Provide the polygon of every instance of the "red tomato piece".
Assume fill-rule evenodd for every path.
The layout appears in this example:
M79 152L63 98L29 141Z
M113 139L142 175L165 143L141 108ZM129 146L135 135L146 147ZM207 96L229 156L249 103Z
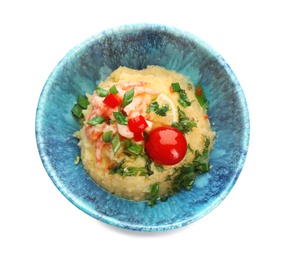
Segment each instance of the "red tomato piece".
M128 127L130 131L134 133L143 132L148 125L145 119L142 115L138 115L140 116L137 116L128 120Z
M116 94L110 93L108 96L107 95L103 101L103 103L104 103L108 106L112 108L114 108L121 104L122 103L122 99Z
M187 151L187 142L185 137L183 133L179 130L175 128L169 127L160 127L155 129L149 133L148 138L145 143L145 148L148 155L154 162L165 165L173 165L179 163L184 157Z
M144 134L144 132L137 132L135 133L134 134L134 139L136 142L141 141L143 141L145 139Z
M196 89L196 93L199 97L200 96L202 95L202 91L198 86Z

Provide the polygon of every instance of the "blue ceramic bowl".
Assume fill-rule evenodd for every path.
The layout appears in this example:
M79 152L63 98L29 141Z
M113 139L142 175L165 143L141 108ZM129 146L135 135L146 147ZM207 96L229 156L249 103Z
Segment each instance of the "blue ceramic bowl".
M160 231L178 228L189 224L201 218L210 212L221 203L231 190L238 178L244 164L248 148L250 128L246 101L241 87L235 75L222 57L202 40L191 34L177 29L161 25L137 24L124 26L99 33L86 40L72 50L63 58L50 75L41 93L36 114L36 137L39 153L43 164L49 176L55 185L64 196L77 207L89 215L101 221L115 226L132 230L145 231ZM74 165L75 155L79 155L78 141L73 137L73 133L79 129L79 124L72 116L71 109L79 94L92 93L97 84L104 79L120 65L140 70L148 65L158 65L190 77L194 85L200 82L210 103L208 112L213 128L217 135L213 151L210 156L210 163L212 167L209 172L199 177L190 191L184 191L153 207L149 207L146 202L135 202L119 198L106 192L91 180L84 170L81 164Z

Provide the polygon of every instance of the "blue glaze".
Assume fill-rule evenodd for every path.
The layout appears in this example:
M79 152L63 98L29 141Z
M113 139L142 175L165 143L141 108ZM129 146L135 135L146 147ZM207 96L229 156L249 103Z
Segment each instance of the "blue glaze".
M63 195L77 207L91 216L106 223L123 228L141 231L160 231L174 229L190 224L207 214L220 204L232 189L240 174L247 154L250 131L249 118L246 101L241 87L233 72L221 56L203 41L192 34L161 25L139 24L123 26L105 31L91 37L69 52L60 62L53 71L46 82L40 97L36 114L36 138L40 156L44 166L50 178ZM116 197L108 193L93 182L83 169L81 164L74 165L74 156L79 154L77 141L72 134L79 129L78 123L71 114L71 109L76 101L78 94L92 93L96 85L103 80L113 71L120 66L125 66L136 69L143 69L148 65L158 65L190 77L191 81L195 84L199 83L203 86L206 96L210 102L208 113L211 121L213 130L217 132L214 149L211 153L210 162L212 166L209 172L198 178L192 190L182 192L163 203L159 202L154 208L149 207L146 202L133 202Z

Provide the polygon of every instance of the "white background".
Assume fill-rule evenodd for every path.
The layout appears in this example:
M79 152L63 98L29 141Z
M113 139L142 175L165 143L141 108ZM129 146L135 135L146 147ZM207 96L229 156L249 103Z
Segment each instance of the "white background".
M289 99L290 19L287 1L205 1L160 1L156 0L134 1L125 0L119 1L0 1L0 41L1 129L0 230L0 259L100 259L101 255L106 259L227 259L290 259L289 166ZM191 225L176 230L157 233L145 233L125 230L107 225L90 217L78 209L62 196L48 177L39 157L35 137L35 116L38 99L46 79L63 56L73 47L97 32L116 26L136 22L146 22L170 25L191 32L207 42L224 57L240 81L248 102L251 121L251 140L247 159L239 179L228 197L211 213Z

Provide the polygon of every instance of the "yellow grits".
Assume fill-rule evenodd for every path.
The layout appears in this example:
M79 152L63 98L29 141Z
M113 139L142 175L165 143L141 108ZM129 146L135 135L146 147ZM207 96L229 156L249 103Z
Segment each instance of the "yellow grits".
M151 88L159 93L157 96L152 97L152 101L157 101L160 106L168 103L169 109L166 116L160 116L152 111L148 113L146 119L152 123L149 132L155 128L161 126L166 125L170 126L174 121L178 121L178 108L185 112L187 117L195 120L196 126L189 132L185 134L186 139L191 149L188 149L183 160L177 164L172 166L168 166L164 165L162 171L152 162L149 168L155 173L149 176L125 176L110 173L110 169L125 158L124 167L144 167L146 160L144 157L140 156L136 158L132 158L126 155L122 146L114 155L111 143L105 143L101 150L101 160L96 163L96 142L89 139L86 133L85 127L93 108L91 104L83 112L85 118L83 128L74 134L79 140L79 145L81 152L81 158L85 170L96 183L109 192L123 198L138 201L145 200L150 192L150 188L154 183L159 183L159 197L166 196L170 192L172 181L176 175L176 169L184 165L190 164L195 158L195 153L192 151L198 150L201 154L205 146L205 137L208 137L210 141L209 149L212 150L215 133L211 129L206 109L200 106L195 96L193 83L186 77L174 71L170 71L158 66L149 66L145 69L141 70L135 70L124 67L120 67L113 72L106 80L100 83L98 87L107 89L111 86L126 82L145 82L146 88ZM187 107L182 107L178 101L180 98L179 93L173 92L170 86L175 82L179 83L181 88L185 90L191 105ZM139 141L138 144L144 144L144 141ZM91 95L87 95L89 100Z

